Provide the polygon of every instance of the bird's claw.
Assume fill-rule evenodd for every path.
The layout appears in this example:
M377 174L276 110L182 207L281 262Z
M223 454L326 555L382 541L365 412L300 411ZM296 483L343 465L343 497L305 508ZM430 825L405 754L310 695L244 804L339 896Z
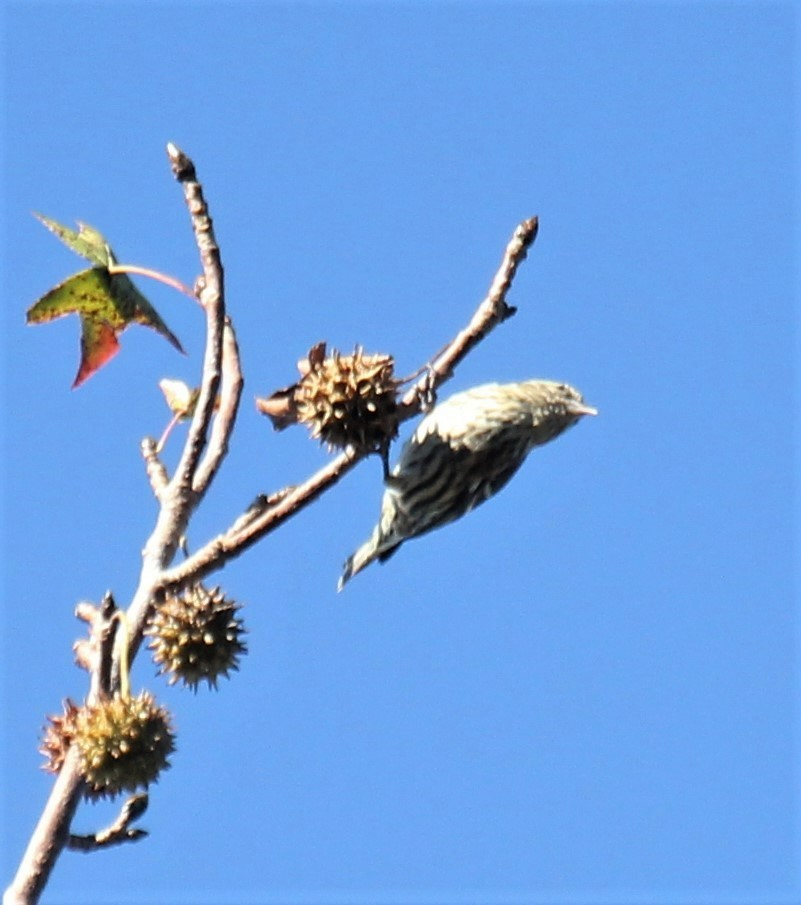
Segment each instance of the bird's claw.
M425 375L418 385L417 394L422 413L426 414L433 408L437 401L436 390L438 373L432 364L427 364Z

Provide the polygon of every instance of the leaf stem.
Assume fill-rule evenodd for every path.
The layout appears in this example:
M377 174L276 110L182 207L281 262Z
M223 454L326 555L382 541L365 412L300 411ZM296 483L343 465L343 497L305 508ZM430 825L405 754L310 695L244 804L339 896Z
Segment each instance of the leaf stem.
M129 626L127 616L123 610L117 610L113 616L119 623L119 628L115 639L119 660L119 672L120 696L123 700L127 700L130 696L130 675L128 649L129 641Z
M170 276L149 268L136 265L124 264L112 264L107 267L109 274L132 274L147 277L162 283L183 293L195 301L199 301L194 291L182 282Z

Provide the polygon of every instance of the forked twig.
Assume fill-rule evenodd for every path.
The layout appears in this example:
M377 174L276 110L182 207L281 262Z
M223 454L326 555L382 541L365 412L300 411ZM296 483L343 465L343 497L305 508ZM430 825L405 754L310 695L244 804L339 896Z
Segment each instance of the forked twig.
M137 841L147 836L148 832L142 829L132 827L131 824L144 814L148 805L148 793L139 793L129 798L123 806L116 820L109 826L93 834L79 835L70 833L67 843L67 847L72 850L80 851L85 853L127 842Z

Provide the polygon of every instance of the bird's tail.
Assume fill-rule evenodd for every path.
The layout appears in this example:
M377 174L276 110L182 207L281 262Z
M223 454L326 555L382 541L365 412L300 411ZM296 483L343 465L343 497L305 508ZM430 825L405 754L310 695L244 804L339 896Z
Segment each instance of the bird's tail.
M349 580L377 559L382 561L390 556L400 544L399 542L389 543L382 533L379 524L374 531L369 540L357 549L344 563L343 570L337 585L337 590L341 591Z
M374 535L348 558L344 564L342 573L337 584L337 591L340 592L349 580L373 561L377 555L377 545L375 535Z

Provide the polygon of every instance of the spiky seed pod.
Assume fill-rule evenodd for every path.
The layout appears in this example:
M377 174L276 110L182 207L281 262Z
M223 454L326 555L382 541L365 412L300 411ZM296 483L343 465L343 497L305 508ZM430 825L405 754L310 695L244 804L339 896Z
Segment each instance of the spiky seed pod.
M47 715L48 724L44 729L40 751L46 759L46 763L41 766L47 772L56 773L60 772L67 752L75 736L75 720L80 708L67 698L64 702L64 712L59 715Z
M113 796L123 791L133 791L155 782L162 770L169 767L168 758L175 748L169 713L157 704L146 690L137 696L106 699L79 709L74 719L74 742L80 751L82 771L90 796Z
M180 680L195 691L201 680L216 688L217 679L221 676L227 677L229 671L238 669L239 658L247 651L241 637L246 630L237 613L241 606L226 597L218 587L209 590L199 583L186 588L178 594L168 596L159 606L146 633L152 637L150 647L161 674L169 674L169 685Z
M398 425L397 402L397 382L393 375L394 361L391 356L382 354L366 355L359 346L352 355L342 355L334 349L328 357L310 356L307 365L308 369L296 387L297 420L308 425L314 438L318 438L332 449L353 445L359 448L382 449L397 435Z
M569 385L550 381L532 380L518 383L483 385L454 395L427 414L403 449L398 462L387 481L379 521L370 538L346 562L338 586L340 590L349 579L376 559L386 561L406 539L418 536L461 517L504 487L534 447L549 442L586 415L595 414L597 410L585 404L580 393Z

